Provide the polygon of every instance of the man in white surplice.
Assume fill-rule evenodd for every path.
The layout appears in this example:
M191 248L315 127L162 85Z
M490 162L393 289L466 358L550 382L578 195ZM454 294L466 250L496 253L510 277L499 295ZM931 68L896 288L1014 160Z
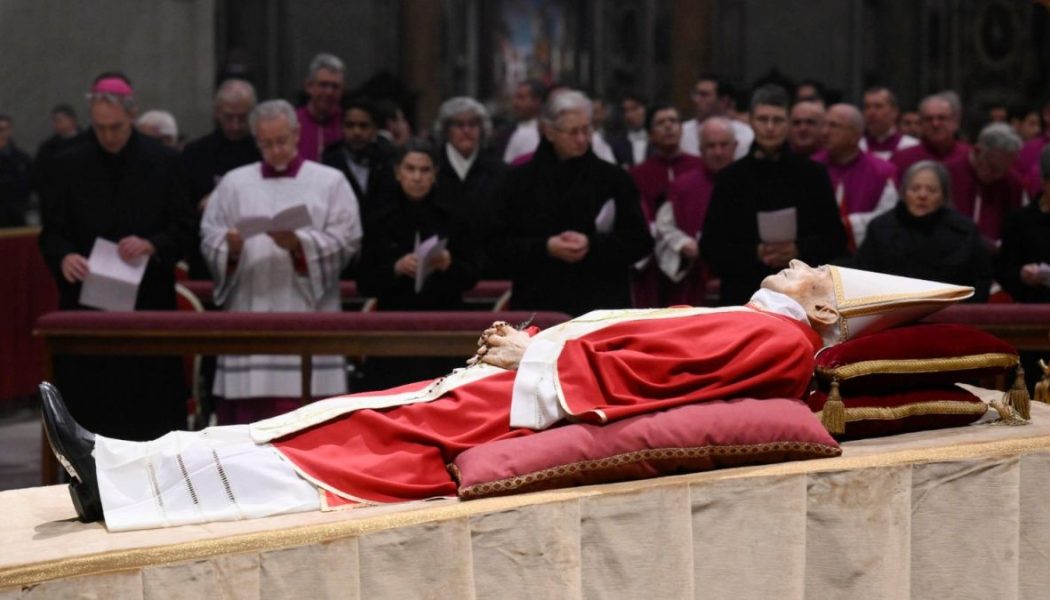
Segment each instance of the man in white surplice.
M359 249L362 233L357 199L340 171L298 157L299 124L293 107L282 99L261 103L250 115L250 126L264 160L233 170L224 176L209 202L201 224L201 250L215 281L214 301L228 311L275 312L340 311L339 273ZM224 399L267 398L293 398L300 395L299 358L295 356L220 356L213 391ZM327 396L346 392L345 368L341 356L314 357L312 395ZM259 417L258 410L273 412L259 404L251 417Z

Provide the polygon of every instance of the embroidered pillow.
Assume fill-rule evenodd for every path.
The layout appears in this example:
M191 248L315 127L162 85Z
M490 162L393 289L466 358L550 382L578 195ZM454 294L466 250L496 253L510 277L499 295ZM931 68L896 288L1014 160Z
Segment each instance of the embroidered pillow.
M501 440L473 448L460 454L448 468L459 485L459 497L469 499L702 471L718 468L838 456L841 450L803 401L789 399L738 399L693 404L628 418L605 425L569 424L524 437Z
M842 394L875 393L911 389L917 386L946 386L958 382L977 382L983 377L1012 373L1018 362L1017 350L998 338L975 328L954 324L922 324L892 329L863 336L823 349L816 355L816 372L824 390L832 380L838 380Z
M988 410L985 402L964 389L954 386L939 387L877 394L842 394L845 420L845 433L835 435L840 440L874 437L907 432L967 425L979 419ZM827 392L818 390L811 393L807 402L818 418L822 417L822 410L827 399Z

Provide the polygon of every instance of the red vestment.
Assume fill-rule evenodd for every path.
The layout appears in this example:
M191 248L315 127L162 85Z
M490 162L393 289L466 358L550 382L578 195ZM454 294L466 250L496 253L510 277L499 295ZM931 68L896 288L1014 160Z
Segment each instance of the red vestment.
M820 338L808 325L778 315L747 309L728 312L713 312L617 322L567 342L557 356L556 370L563 408L576 419L590 421L613 420L690 403L747 396L757 398L786 397L800 398L808 387ZM456 486L444 467L463 451L490 441L534 433L531 429L510 428L510 410L515 371L502 371L461 386L432 401L375 410L358 410L275 440L272 444L309 480L347 499L369 502L391 502L455 495ZM355 395L360 398L426 388L428 381L383 392Z

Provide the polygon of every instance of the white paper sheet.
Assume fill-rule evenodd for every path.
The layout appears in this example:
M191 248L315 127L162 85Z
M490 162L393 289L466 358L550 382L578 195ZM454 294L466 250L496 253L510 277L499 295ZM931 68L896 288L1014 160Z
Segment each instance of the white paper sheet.
M447 245L447 239L439 239L437 235L433 235L420 243L418 233L417 232L415 251L415 255L417 259L417 267L415 283L415 293L420 293L424 285L425 281L434 271L431 261L445 249Z
M609 198L603 205L595 219L595 229L597 233L608 234L612 232L615 226L616 214L616 207L613 199Z
M236 222L236 227L242 238L246 239L270 231L293 231L313 224L308 209L305 204L296 204L280 211L271 216L265 215L249 215L243 216Z
M765 243L794 242L797 238L797 212L795 206L779 210L757 213L757 220L760 239Z
M149 256L141 256L129 262L122 259L119 255L116 244L101 238L96 238L88 260L89 273L84 279L79 300L83 305L110 311L129 311L134 310L139 287L149 260Z

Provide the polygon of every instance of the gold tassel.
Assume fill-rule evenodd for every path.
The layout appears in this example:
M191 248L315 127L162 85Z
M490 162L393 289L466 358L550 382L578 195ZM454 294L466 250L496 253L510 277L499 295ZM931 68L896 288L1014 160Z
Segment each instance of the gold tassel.
M1030 397L1025 383L1024 374L1024 369L1019 365L1016 372L1015 382L1011 388L1007 393L1007 403L1014 411L1018 416L1025 420L1030 420Z
M1050 404L1050 368L1045 361L1041 359L1038 363L1043 372L1043 375L1040 382L1035 385L1034 400L1041 402Z
M833 380L831 384L831 389L826 402L822 410L822 423L831 434L841 434L845 432L845 408L839 392L839 384L837 380Z

